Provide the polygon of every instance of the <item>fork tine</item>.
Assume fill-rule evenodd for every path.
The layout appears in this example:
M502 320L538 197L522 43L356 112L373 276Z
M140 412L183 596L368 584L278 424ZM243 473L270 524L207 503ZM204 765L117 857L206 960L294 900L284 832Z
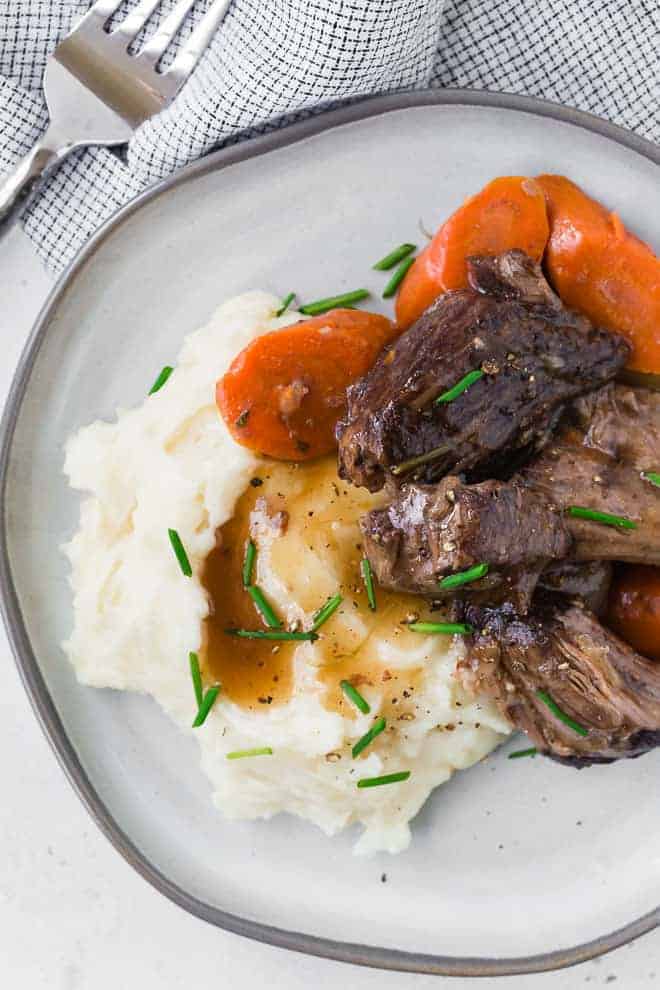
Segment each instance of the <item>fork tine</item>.
M129 12L124 19L112 33L126 39L127 43L133 41L152 14L163 0L140 0L136 7Z
M164 20L156 32L147 42L139 53L139 57L157 64L186 18L196 0L180 0Z
M120 6L123 0L96 0L82 20L94 18L102 18L104 24L111 17Z
M215 0L207 11L174 60L166 75L175 77L182 82L187 79L211 41L217 29L221 23L230 5L231 0Z

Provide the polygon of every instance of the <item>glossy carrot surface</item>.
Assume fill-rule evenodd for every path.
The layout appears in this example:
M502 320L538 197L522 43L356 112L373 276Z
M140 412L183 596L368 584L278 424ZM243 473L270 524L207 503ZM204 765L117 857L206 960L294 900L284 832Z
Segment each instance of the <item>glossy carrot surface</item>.
M345 409L347 387L369 369L382 349L396 334L391 321L379 315L357 310L337 309L320 316L257 337L235 358L227 372L216 384L216 400L219 411L236 441L256 452L279 459L305 462L335 449L335 426Z

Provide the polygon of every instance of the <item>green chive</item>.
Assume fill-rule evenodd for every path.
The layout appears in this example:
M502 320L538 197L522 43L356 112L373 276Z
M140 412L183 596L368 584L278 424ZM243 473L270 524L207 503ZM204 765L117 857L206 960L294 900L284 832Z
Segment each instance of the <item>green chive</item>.
M174 370L174 368L170 366L164 366L149 391L149 395L153 394L159 391L165 384Z
M567 510L570 516L596 522L610 526L628 529L637 529L637 523L626 518L579 506L569 506Z
M366 733L356 742L352 748L352 755L354 759L381 733L386 729L386 719L380 716L374 723L371 729Z
M276 317L281 317L288 308L291 303L295 298L296 294L295 292L290 292L282 299L280 307L276 312Z
M168 533L170 542L183 574L188 577L192 576L192 569L187 554L177 531L173 529L168 529Z
M221 688L218 684L216 686L209 688L200 706L197 716L192 724L195 728L200 726L204 723L220 692Z
M283 641L317 641L318 635L312 631L306 632L295 632L283 630L256 630L234 629L226 629L225 634L248 639L259 639Z
M536 747L531 747L531 748L515 751L508 755L508 759L516 759L520 758L531 757L537 755L538 751Z
M358 289L337 296L324 298L299 307L300 312L307 315L320 315L332 309L363 300L369 296L369 291L365 289Z
M415 468L431 462L439 458L445 454L450 450L450 446L446 444L437 447L425 453L412 458L392 467L390 472L397 476L405 473Z
M253 568L256 555L256 545L250 538L246 544L242 573L243 586L246 588L252 584L252 578Z
M195 697L198 709L200 709L203 701L203 687L201 674L197 652L189 652L189 659L190 671L194 689Z
M281 627L281 623L272 607L259 587L254 585L249 585L246 589L258 610L263 617L268 627L272 629L277 629Z
M434 404L442 404L451 402L470 388L470 386L483 377L485 373L480 369L474 369L468 373L450 389L442 394L434 400Z
M336 594L330 598L326 602L313 616L313 621L312 630L317 631L334 613L339 607L343 600L342 595Z
M264 755L272 755L273 751L271 747L266 746L264 747L233 751L226 754L226 758L232 760L250 757L254 757Z
M642 472L642 478L649 481L654 485L660 487L660 473L652 472L646 471L648 472Z
M357 788L370 788L395 783L407 780L411 775L411 771L402 771L378 777L364 778L357 781Z
M578 723L565 713L547 693L539 689L536 692L537 697L545 704L556 717L578 734L583 737L589 735L589 730Z
M366 700L348 680L341 680L340 685L343 692L350 701L364 714L369 714L371 710L369 703Z
M363 580L366 589L369 607L372 611L376 610L377 606L371 566L368 558L364 557L361 561L360 567Z
M403 260L397 267L390 279L387 283L382 293L382 297L386 299L393 297L408 271L415 261L415 257L411 256Z
M447 589L451 589L478 580L487 574L489 570L489 563L481 563L463 571L448 575L440 580L439 587Z
M403 243L385 256L372 266L374 270L385 271L390 269L409 255L416 249L416 245L411 243Z
M407 628L411 631L424 634L445 634L468 635L472 634L474 630L470 624L454 623L416 622L407 624Z

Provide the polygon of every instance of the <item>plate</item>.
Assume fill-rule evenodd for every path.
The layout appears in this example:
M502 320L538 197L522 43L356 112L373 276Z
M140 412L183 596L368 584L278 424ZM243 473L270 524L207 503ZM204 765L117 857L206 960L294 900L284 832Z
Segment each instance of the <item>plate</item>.
M357 859L350 854L354 833L330 840L306 823L282 816L268 822L226 823L211 804L209 787L199 768L195 740L181 735L150 698L80 687L59 646L72 624L66 564L59 549L77 525L78 501L62 478L63 442L78 426L140 402L159 368L175 358L184 335L204 323L219 300L252 287L316 298L367 284L378 301L383 280L370 265L395 243L424 240L418 224L432 229L469 194L500 174L566 173L617 212L634 232L658 246L660 206L657 149L628 133L583 114L528 99L457 91L380 98L333 112L210 156L135 200L106 224L61 278L39 318L18 370L5 413L0 460L4 510L0 537L0 573L6 622L21 673L35 711L70 780L99 826L129 862L162 893L209 923L274 944L354 963L423 972L480 975L538 971L581 961L628 941L659 923L660 749L642 759L577 772L543 760L507 761L505 748L438 790L415 821L413 847L398 858Z

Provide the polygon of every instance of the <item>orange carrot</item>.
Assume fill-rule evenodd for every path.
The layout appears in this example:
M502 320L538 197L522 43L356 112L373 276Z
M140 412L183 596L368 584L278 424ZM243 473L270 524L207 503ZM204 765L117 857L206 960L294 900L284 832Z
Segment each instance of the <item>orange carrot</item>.
M305 461L330 452L335 448L335 425L345 410L345 392L347 387L370 368L380 351L396 334L393 324L384 316L356 310L338 309L318 317L257 337L234 360L229 369L216 385L216 404L234 439L240 444L265 455L284 460Z
M660 661L660 568L640 565L622 567L615 578L610 593L607 618L608 624L639 652L652 659Z
M537 261L541 260L548 236L548 224L543 192L535 180L519 176L508 176L495 179L464 203L440 228L428 246L416 260L401 285L396 303L397 322L400 328L408 327L442 292L467 287L467 258L472 255L495 254L514 248L520 248Z
M596 324L620 333L631 343L633 350L629 368L646 373L660 373L660 259L654 255L650 247L626 230L619 217L588 196L570 180L558 175L541 175L537 179L546 196L550 225L550 236L544 259L549 279L565 304L586 315Z

